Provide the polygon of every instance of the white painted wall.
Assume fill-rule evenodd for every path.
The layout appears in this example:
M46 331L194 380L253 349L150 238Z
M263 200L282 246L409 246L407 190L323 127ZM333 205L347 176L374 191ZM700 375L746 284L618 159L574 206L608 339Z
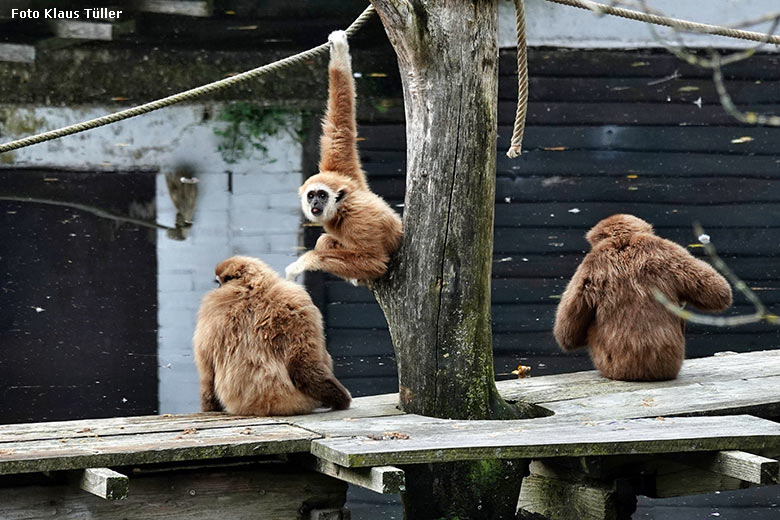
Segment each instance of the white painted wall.
M644 23L611 16L599 16L591 12L542 0L525 0L528 45L582 48L654 48L660 46ZM668 16L698 22L719 25L727 25L754 19L766 14L780 12L780 3L776 0L647 0L647 6ZM502 0L499 13L499 43L501 47L516 47L514 6L511 0ZM741 48L753 46L755 43L714 36L685 35L684 42L692 47ZM761 32L769 30L769 23L745 29ZM763 48L768 51L779 51L778 46L768 45ZM668 30L659 27L660 34L671 34ZM608 5L610 0L595 0Z
M172 107L94 130L12 152L13 163L1 166L91 169L112 169L160 168L156 180L157 222L170 226L174 224L176 212L167 190L164 174L184 162L193 166L199 190L194 223L185 242L168 239L165 230L159 230L157 238L158 280L158 340L160 413L192 412L199 410L198 377L193 361L191 340L200 301L204 293L213 288L214 267L220 261L237 253L260 257L279 272L297 256L300 218L297 190L302 178L301 166L302 146L295 139L286 134L267 140L268 154L257 151L235 164L226 164L217 149L218 140L213 131L220 123L204 119L204 113L218 114L220 104L199 104ZM114 111L115 107L54 108L7 106L14 110L14 116L29 123L38 123L40 132L93 118ZM228 170L233 172L232 193L228 191ZM2 132L2 142L20 137Z

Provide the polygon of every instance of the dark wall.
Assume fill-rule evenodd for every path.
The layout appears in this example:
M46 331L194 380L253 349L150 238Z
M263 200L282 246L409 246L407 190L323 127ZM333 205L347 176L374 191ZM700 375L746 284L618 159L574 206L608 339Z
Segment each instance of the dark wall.
M22 170L0 170L0 369L0 423L7 423L148 414L157 412L157 310L156 237L155 230L94 215L85 206L100 211L154 221L155 177L147 173L89 173ZM7 196L36 198L40 202L16 202L1 199ZM84 205L81 209L51 204L64 201Z
M697 219L704 225L724 259L769 305L780 302L780 154L780 129L747 127L736 122L722 110L708 73L688 66L665 53L604 51L533 50L530 57L531 97L523 156L511 161L505 154L512 131L516 86L513 52L502 52L499 91L499 128L493 286L493 324L496 373L505 378L519 363L532 366L534 376L590 368L586 354L562 355L550 334L558 298L588 248L583 234L600 219L618 212L632 213L653 223L659 235L689 246L694 255L701 255L690 225ZM322 299L330 349L336 359L338 376L361 394L397 391L391 344L382 313L369 291L326 276L313 278L308 285ZM360 120L360 151L373 188L394 205L404 202L405 138L396 71L388 68L373 77L362 74L360 90L386 92L385 105L394 109L382 112L374 99L374 115ZM780 106L780 57L765 54L727 69L728 86L736 102L746 109L777 113ZM699 357L725 350L743 351L780 347L780 328L763 325L718 329L692 325L688 327L688 357ZM750 312L751 308L739 294L729 314ZM307 245L311 247L318 231L308 231Z

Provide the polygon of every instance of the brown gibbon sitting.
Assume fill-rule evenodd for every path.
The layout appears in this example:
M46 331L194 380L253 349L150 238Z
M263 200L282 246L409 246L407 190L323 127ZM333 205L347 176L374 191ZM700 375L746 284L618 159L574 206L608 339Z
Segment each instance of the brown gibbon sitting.
M303 287L283 279L265 263L255 258L236 256L219 263L215 271L220 286L206 294L201 305L193 341L195 359L200 377L201 411L224 410L231 414L248 415L291 415L308 413L323 405L337 409L347 409L352 397L333 374L331 358L326 349L321 314Z
M632 215L617 214L600 221L585 235L592 248L584 258L563 294L557 310L554 333L559 346L567 351L587 346L595 367L607 378L630 381L649 381L674 379L679 371L685 354L684 321L671 313L654 297L653 289L657 289L674 303L689 303L704 311L722 311L731 305L732 295L729 283L708 264L695 258L681 246L655 235L650 224Z

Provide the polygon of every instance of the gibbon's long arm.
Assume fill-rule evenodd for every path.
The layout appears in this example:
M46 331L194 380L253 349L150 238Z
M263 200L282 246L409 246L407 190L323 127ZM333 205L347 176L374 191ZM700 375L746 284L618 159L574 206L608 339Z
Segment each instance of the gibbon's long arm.
M331 370L328 370L321 359L314 359L310 352L301 351L290 359L287 365L288 373L295 387L305 394L321 402L325 405L337 410L348 409L351 402L351 396L347 389L336 379Z
M362 189L367 189L367 181L361 166L357 148L357 137L355 103L355 86L352 74L351 61L346 33L338 30L328 37L331 44L329 70L329 93L326 113L323 121L320 145L321 156L318 170L336 172L349 177L358 183Z
M674 261L669 263L669 267L678 267L673 270L678 288L678 295L680 299L687 302L704 311L723 311L732 304L732 292L728 282L709 264L692 256L687 251L677 244L672 244L673 249Z
M571 350L587 346L587 334L589 327L595 316L595 308L589 305L584 293L587 266L583 262L578 268L563 294L557 309L555 323L553 332L556 340L562 349Z
M365 252L346 249L315 249L304 254L295 262L286 268L287 279L293 279L304 271L324 271L349 280L371 280L380 277L386 272L387 256L379 256Z

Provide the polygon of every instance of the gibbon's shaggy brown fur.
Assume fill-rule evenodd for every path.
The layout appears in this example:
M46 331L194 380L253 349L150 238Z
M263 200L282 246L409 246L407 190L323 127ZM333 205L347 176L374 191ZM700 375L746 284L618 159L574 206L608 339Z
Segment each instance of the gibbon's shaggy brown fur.
M401 246L402 224L399 216L385 201L370 190L358 156L355 111L355 89L346 34L342 30L330 34L331 54L329 69L329 96L320 145L321 151L319 173L306 180L299 190L303 212L310 221L323 224L325 231L318 240L313 250L305 253L286 268L287 280L293 280L306 270L322 270L352 281L376 279L385 274L390 256Z
M235 255L216 266L216 274L220 287L209 292L203 299L193 340L195 359L200 377L201 411L224 410L231 414L248 415L290 415L308 413L322 405L338 409L349 408L351 395L335 377L332 371L332 360L326 349L321 314L303 287L283 279L259 259Z
M592 248L583 260L568 285L558 306L554 330L555 339L565 351L588 346L595 367L606 377L619 380L636 381L670 380L676 378L685 355L684 322L666 309L654 297L652 288L657 288L672 301L679 303L687 302L705 311L725 310L731 304L732 296L729 283L708 264L695 258L683 247L655 235L650 224L632 215L618 214L602 220L587 233L586 237Z

